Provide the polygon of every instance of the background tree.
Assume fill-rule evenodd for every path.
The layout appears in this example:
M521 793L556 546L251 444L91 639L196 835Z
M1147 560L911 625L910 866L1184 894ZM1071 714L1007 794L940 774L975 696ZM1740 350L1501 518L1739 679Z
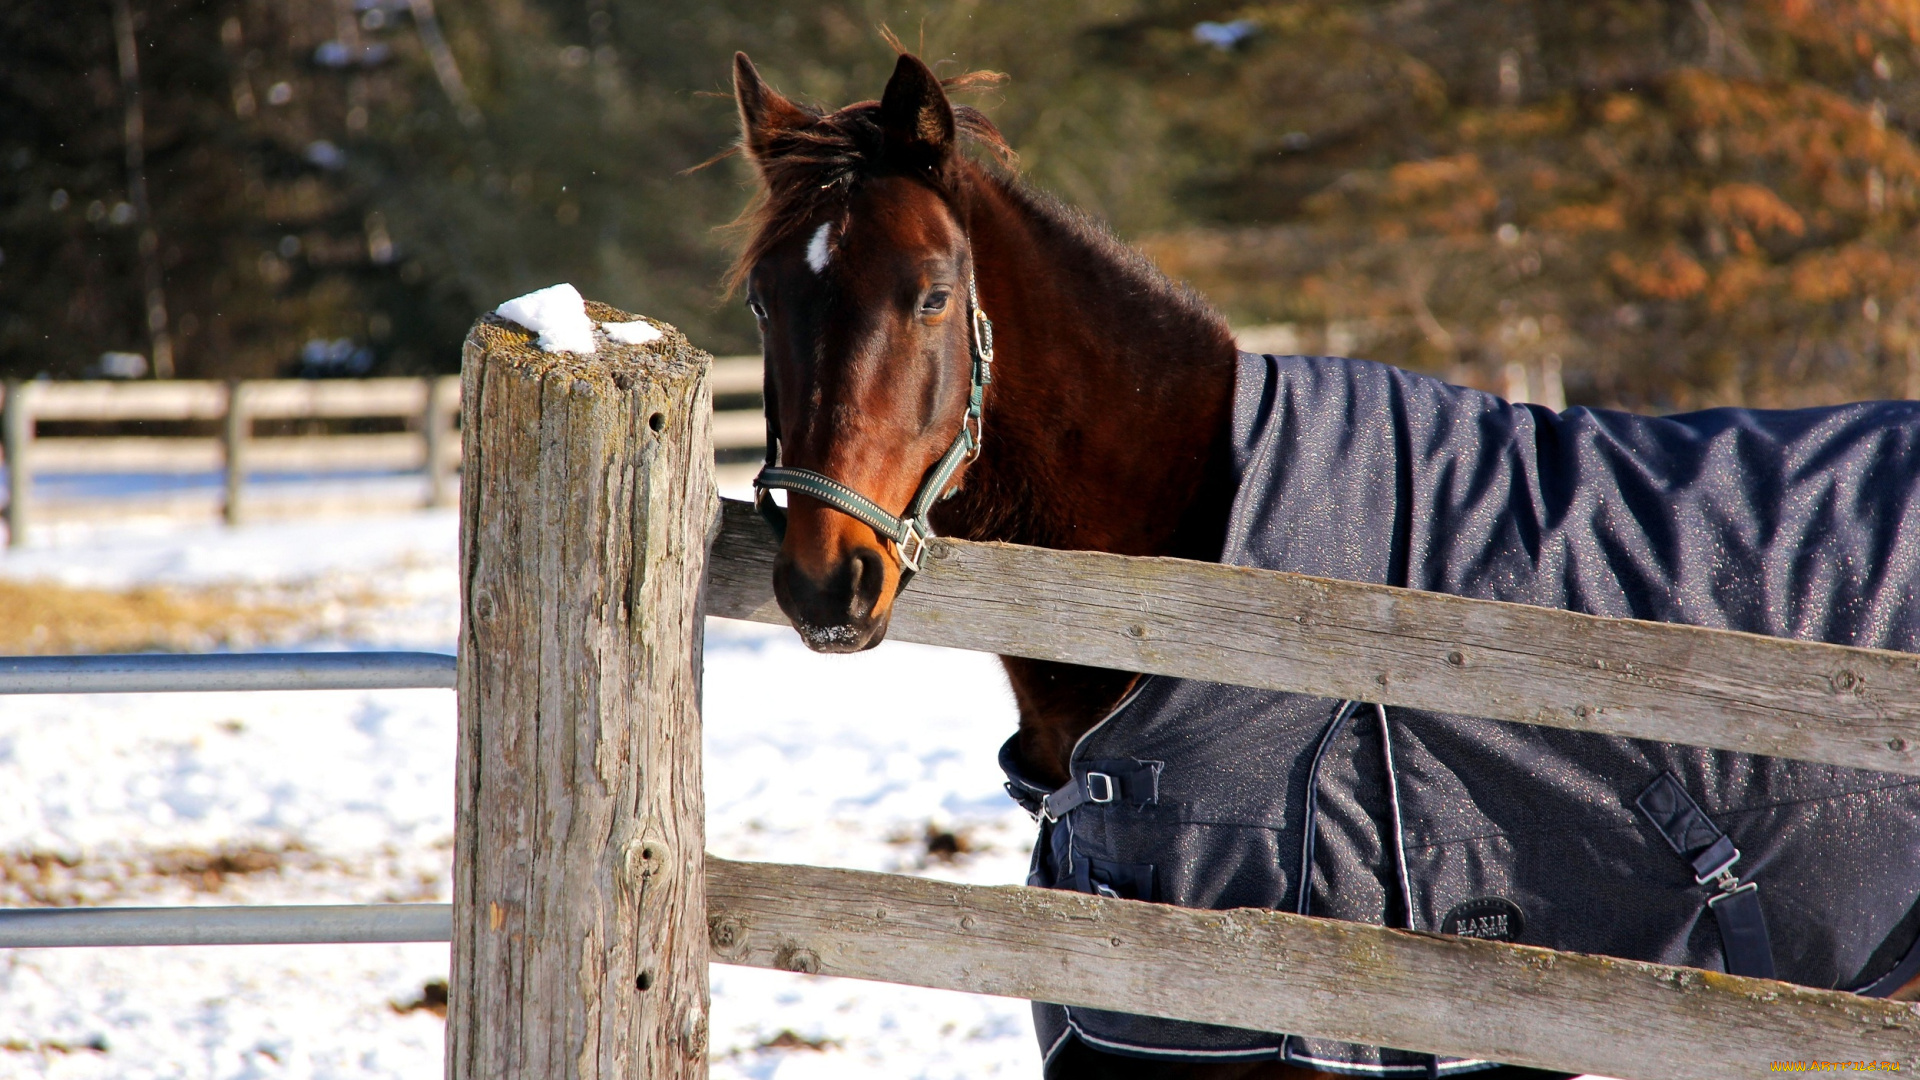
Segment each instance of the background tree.
M1154 253L1242 316L1342 325L1364 353L1490 385L1508 362L1536 370L1564 364L1574 399L1664 409L1721 404L1792 405L1876 396L1920 396L1919 160L1913 136L1920 119L1920 5L1890 1L1617 2L1281 4L1242 9L1250 35L1230 51L1206 47L1178 25L1141 21L1112 36L1117 50L1154 71L1161 101L1199 167L1186 174L1175 200L1211 223L1154 238Z
M0 15L0 324L0 362L9 373L77 375L108 350L149 353L151 300L142 265L142 234L152 229L178 374L204 376L277 374L295 363L307 341L341 339L378 345L393 367L431 366L464 319L434 311L425 275L394 257L368 183L344 169L349 159L336 140L367 122L350 97L400 99L407 75L377 46L342 57L322 47L360 19L350 4L253 2L133 4L129 10L138 58L148 216L140 214L126 164L126 102L111 7L22 1Z

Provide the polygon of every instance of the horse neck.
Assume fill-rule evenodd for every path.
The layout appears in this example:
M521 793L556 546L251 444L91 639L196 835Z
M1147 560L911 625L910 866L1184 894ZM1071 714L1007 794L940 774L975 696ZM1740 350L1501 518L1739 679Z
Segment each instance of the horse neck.
M994 322L996 357L985 413L985 447L953 509L961 535L1063 548L1218 559L1231 493L1228 435L1236 349L1224 322L1162 280L1141 260L1044 201L974 167L969 226L982 306Z
M935 527L973 539L1002 540L1048 547L1215 560L1220 554L1234 487L1229 432L1235 349L1225 325L1121 248L1024 192L975 170L968 223L983 308L994 321L996 358L984 416L984 447ZM1033 778L1063 784L1072 747L1125 693L1135 677L1126 673L1003 656L1020 714L1018 753Z

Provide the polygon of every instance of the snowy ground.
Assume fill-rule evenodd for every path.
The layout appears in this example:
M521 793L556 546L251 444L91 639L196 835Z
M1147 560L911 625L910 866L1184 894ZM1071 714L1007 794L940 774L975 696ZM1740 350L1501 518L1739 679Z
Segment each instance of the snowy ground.
M453 697L445 691L0 698L0 903L281 903L448 899L452 823ZM789 631L716 621L708 631L706 695L709 848L721 855L939 875L998 884L1022 879L1032 825L1001 793L994 754L1014 717L998 668L985 656L894 643L854 658L811 655ZM0 1077L428 1077L441 1072L442 1021L429 1009L406 1009L448 970L445 946L416 945L0 951ZM0 574L92 586L267 584L333 610L331 637L308 646L453 649L456 627L455 518L448 512L222 528L152 521L136 526L65 525L38 533L34 547L0 557ZM1034 1076L1037 1058L1024 1002L715 966L712 1041L715 1078ZM929 855L928 833L953 832L968 850L949 862ZM899 700L917 702L914 724L899 723Z

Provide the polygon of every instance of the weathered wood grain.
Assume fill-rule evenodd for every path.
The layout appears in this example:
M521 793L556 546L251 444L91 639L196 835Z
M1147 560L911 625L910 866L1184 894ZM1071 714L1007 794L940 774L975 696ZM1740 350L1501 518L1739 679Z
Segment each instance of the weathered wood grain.
M518 1077L670 1080L706 1076L707 998L700 717L701 573L714 512L705 356L676 331L650 346L608 346L588 357L540 352L521 328L490 317L475 326L465 348L461 556L462 590L453 951L447 1061L450 1080ZM598 319L623 316L593 304Z
M1627 1080L1717 1080L1765 1073L1773 1060L1884 1061L1920 1069L1920 1010L1916 1006L1700 971L1248 909L1212 912L1033 888L967 886L904 876L707 859L711 957L719 962L1032 999L1556 1069L1590 1071Z
M1680 625L1595 617L1557 610L1220 565L937 539L924 568L896 603L888 636L896 639L1312 694L1920 775L1920 655L1789 640ZM727 500L710 564L708 613L766 622L785 623L771 596L772 537L748 504Z

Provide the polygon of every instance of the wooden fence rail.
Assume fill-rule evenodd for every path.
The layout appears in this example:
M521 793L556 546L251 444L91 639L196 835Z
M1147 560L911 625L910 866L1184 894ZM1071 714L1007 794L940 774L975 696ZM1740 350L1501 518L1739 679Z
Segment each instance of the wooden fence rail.
M771 601L772 538L744 504L714 504L705 467L712 372L677 332L651 347L610 346L590 359L543 355L519 329L489 318L469 337L465 397L459 797L449 1080L497 1076L698 1077L705 1073L706 960L1021 997L1644 1080L1725 1078L1768 1070L1772 1060L1874 1061L1920 1069L1920 1012L1913 1006L1706 972L1253 910L1200 911L1022 887L979 887L829 869L738 863L700 856L699 615L781 621ZM1217 565L940 540L893 615L894 638L1918 773L1920 657L1561 612Z
M1723 974L1254 909L1202 911L1020 886L968 886L890 874L728 861L707 859L707 910L713 960L733 964L983 993L1261 1030L1290 1032L1431 1053L1638 1080L1722 1080L1764 1073L1772 1060L1883 1061L1920 1069L1920 1006Z
M896 602L888 634L893 639L1380 703L1920 775L1920 656L1672 624L1595 617L1559 610L1215 564L942 540L934 540L923 570ZM763 622L786 623L772 599L771 576L776 544L749 504L726 501L709 568L708 613Z

